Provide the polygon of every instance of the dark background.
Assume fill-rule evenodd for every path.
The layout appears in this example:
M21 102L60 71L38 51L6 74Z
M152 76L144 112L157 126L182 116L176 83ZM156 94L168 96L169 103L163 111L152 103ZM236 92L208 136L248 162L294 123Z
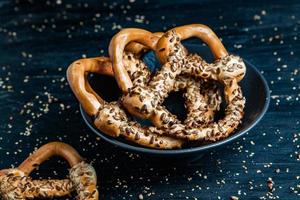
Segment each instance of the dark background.
M300 191L300 171L298 158L300 130L300 105L299 101L300 91L300 1L224 1L220 0L206 1L88 1L47 0L16 1L0 0L0 168L16 166L36 147L53 140L59 140L72 144L88 161L92 161L98 173L101 199L137 199L140 193L147 199L229 199L232 194L242 199L298 199ZM85 125L79 113L78 104L68 86L65 76L66 69L71 62L81 57L90 57L100 55L107 55L107 49L110 38L122 27L139 27L154 31L161 31L176 26L190 23L201 23L209 25L223 40L224 44L230 52L238 54L255 65L265 76L272 92L269 110L262 121L245 136L228 145L208 153L199 161L178 166L174 164L164 165L160 162L148 161L142 156L122 151L96 137ZM34 177L64 177L67 173L67 165L60 160L54 159L44 164ZM267 179L273 178L275 191L268 195Z

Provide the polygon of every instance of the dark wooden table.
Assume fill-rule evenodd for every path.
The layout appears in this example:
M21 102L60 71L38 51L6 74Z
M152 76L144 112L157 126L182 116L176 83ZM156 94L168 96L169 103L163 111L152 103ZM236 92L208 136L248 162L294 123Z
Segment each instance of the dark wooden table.
M241 1L206 0L200 1L113 1L33 0L1 0L0 5L0 159L0 168L16 166L35 148L49 141L60 140L71 144L78 149L87 160L92 161L98 173L101 199L137 199L142 195L146 199L228 199L233 195L243 199L298 199L300 192L299 142L300 132L300 41L300 1L268 1L254 0L245 2ZM65 75L68 64L81 57L90 57L100 55L107 55L107 47L111 36L123 27L140 27L155 31L162 31L174 26L190 23L203 23L213 28L222 39L229 51L240 55L255 65L264 75L272 91L270 107L263 120L245 136L226 146L208 153L199 161L179 166L173 164L163 165L159 162L146 162L144 156L125 152L99 139L87 128L80 115L77 102L69 88ZM34 176L39 177L63 177L67 172L67 165L60 160L54 159L44 164ZM270 194L266 183L270 177L274 183L274 191Z

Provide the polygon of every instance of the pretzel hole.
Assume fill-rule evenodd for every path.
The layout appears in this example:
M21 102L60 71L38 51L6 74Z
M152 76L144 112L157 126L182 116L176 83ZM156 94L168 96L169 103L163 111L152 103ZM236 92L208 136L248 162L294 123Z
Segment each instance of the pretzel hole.
M53 157L51 158L37 167L30 175L33 179L37 180L42 178L43 179L65 179L69 173L68 169L70 168L70 167L67 161L66 161L62 158L57 157Z
M207 45L207 44L197 38L193 37L195 38L190 38L186 40L180 42L187 48L187 49L190 55L192 53L196 53L198 54L203 58L207 61L205 62L212 63L214 61L214 57L210 49ZM199 54L199 49L201 49L201 54Z
M109 102L113 101L117 101L122 95L121 91L118 86L117 83L113 77L110 77L92 73L90 75L89 73L88 81L90 84L93 90L102 98L106 101Z
M133 116L131 116L133 121L135 121L142 125L143 126L154 126L154 124L149 120L145 119L141 119L137 117ZM127 115L130 116L130 115L131 114Z
M172 114L176 115L179 120L184 121L184 120L187 116L187 111L184 105L185 100L183 96L183 91L172 91L169 95L164 101L162 105L164 105ZM160 63L156 57L155 53L153 51L149 51L144 55L142 57L143 62L145 63L148 68L152 73L152 75L156 73L161 68L161 64ZM139 119L138 122L139 122L146 125L153 125L150 121L144 120L140 121ZM163 52L164 49L159 50Z
M160 70L161 66L160 62L157 59L154 52L152 51L147 52L145 55L142 56L143 63L144 62L148 68L152 73L152 74L159 70Z
M225 109L227 105L226 102L224 95L224 87L223 85L218 83L219 82L214 81L213 84L216 84L218 88L219 92L220 90L222 100L220 106L220 110L215 112L214 118L214 122L216 122L221 119L225 117Z
M184 105L185 100L183 96L183 91L174 91L169 94L169 95L165 100L163 103L163 104L172 114L176 115L179 120L183 121L186 119L187 115L187 111Z

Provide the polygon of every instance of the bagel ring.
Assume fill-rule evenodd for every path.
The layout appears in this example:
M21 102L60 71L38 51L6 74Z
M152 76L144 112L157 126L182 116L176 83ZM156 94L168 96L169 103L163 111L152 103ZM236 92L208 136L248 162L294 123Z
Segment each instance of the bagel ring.
M47 198L60 197L70 195L73 191L77 191L77 199L82 200L98 200L98 192L96 187L97 181L96 172L92 166L84 162L82 157L69 145L59 142L54 142L44 145L26 159L17 169L10 169L0 170L0 197L5 200L13 200L18 199L23 200L37 198ZM71 167L70 172L70 179L58 180L34 180L29 176L31 172L46 160L53 156L59 156L67 160Z

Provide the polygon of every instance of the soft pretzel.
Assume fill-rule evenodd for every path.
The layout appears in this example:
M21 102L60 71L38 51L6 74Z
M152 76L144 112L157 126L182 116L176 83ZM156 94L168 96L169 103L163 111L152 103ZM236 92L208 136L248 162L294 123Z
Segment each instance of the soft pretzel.
M102 98L91 88L85 75L84 76L85 72L93 72L110 76L113 76L112 68L108 58L100 58L95 58L83 59L73 63L68 70L68 78L70 85L78 99L81 103L84 109L88 114L93 116L97 119L96 115L100 115L99 111L98 113L100 103L101 104L105 104ZM149 127L144 130L138 125L131 122L131 125L138 126L138 129L141 129L139 135L143 136L146 130L146 135L149 139L150 143L159 140L155 139L157 135L162 133L162 131L157 129L154 127ZM178 80L176 88L179 89L186 87L184 84L188 84L188 82ZM99 129L108 134L111 135L113 131L105 129L100 127ZM150 145L146 143L144 145L152 147L159 148L159 144L154 144ZM210 103L208 99L202 99L205 100L205 105L208 101L210 107L214 103ZM137 141L134 135L134 142L140 143L145 141ZM137 66L133 64L127 63L129 64L127 69L130 70L129 66ZM131 59L127 59L127 62L134 61L133 56ZM174 147L171 146L167 147L160 147L163 148L173 148L178 146L175 145ZM191 92L186 94L193 95L192 91L195 89L191 88ZM112 103L111 102L112 106L117 106L117 103ZM150 135L147 135L150 131L154 133ZM126 139L132 140L133 134L131 137ZM158 112L163 112L162 107ZM195 119L200 118L200 116L195 116ZM195 109L199 109L197 103ZM201 121L197 123L203 123L203 120L199 120ZM178 144L181 145L182 141L179 141ZM201 93L200 92L196 92L196 95ZM213 110L217 110L217 108L213 108ZM166 116L163 120L167 120ZM126 131L126 127L122 129ZM76 62L77 67L74 67ZM127 134L122 135L127 137ZM98 125L101 122L97 122ZM73 80L72 83L69 81ZM193 98L191 97L185 97L188 98ZM174 139L171 140L173 143ZM197 112L195 110L195 115ZM211 101L214 99L210 99ZM115 136L114 134L111 136ZM212 90L209 91L213 92ZM158 143L162 144L161 142ZM138 62L138 60L135 61Z
M81 59L72 63L67 70L67 75L68 81L72 90L84 109L89 115L94 117L94 124L98 129L113 137L123 136L126 139L143 146L164 149L179 148L183 144L182 140L172 138L165 136L160 136L157 134L162 134L160 130L153 128L142 127L137 123L129 119L123 109L121 109L119 102L106 102L98 95L96 96L94 91L89 85L86 89L87 84L87 73L95 73L112 75L112 73L105 73L107 72L111 72L111 63L109 58L103 57L99 57L95 58Z
M187 117L184 122L185 125L190 126L200 126L209 122L213 121L214 117L214 112L219 110L221 102L222 101L220 92L215 84L208 83L202 80L195 80L194 78L185 76L178 76L173 89L176 91L187 89L183 96L186 98L185 105L187 109ZM144 87L149 80L150 72L143 62L141 62L140 57L145 53L151 49L139 43L135 42L130 42L125 48L124 57L123 55L124 67L126 68L133 83L133 85L143 84ZM162 32L157 32L152 34L158 37L152 37L152 43L157 43L159 39L164 33ZM136 59L137 61L134 65L130 65L126 61L130 55L131 60ZM160 127L167 128L167 123L155 123L157 121L154 121L155 125ZM165 121L173 121L176 119L169 119L165 117ZM134 76L137 70L139 76ZM138 81L134 80L137 78L141 80ZM157 45L153 44L152 47ZM159 107L158 110L162 110ZM206 113L202 112L206 110ZM167 112L165 116L168 116Z
M134 87L127 72L124 68L122 60L122 51L129 42L135 41L147 46L152 49L154 48L149 38L153 38L150 33L144 30L129 29L133 34L128 34L124 31L119 32L112 40L110 44L110 54L112 58L115 76L121 88L126 94L123 100L123 104L130 113L143 118L152 119L154 115L157 119L157 106L161 104L164 99L173 88L176 83L176 77L183 73L193 76L197 76L202 78L216 80L225 85L224 93L228 105L225 111L225 118L215 123L211 123L203 127L188 127L180 123L174 122L170 130L164 133L172 135L176 134L177 137L193 140L200 140L204 139L213 141L221 139L228 136L238 125L243 115L243 110L245 102L240 88L237 83L242 79L245 74L245 65L240 57L229 55L226 50L216 35L207 26L201 25L188 25L175 28L165 33L158 42L155 48L158 56L162 63L166 62L149 83L147 87L138 86ZM186 50L180 43L181 39L185 39L192 36L196 36L205 41L211 49L217 60L212 64L208 64L197 55L188 55ZM207 113L207 107L203 113Z
M18 199L23 200L37 198L47 198L60 197L70 195L73 191L77 191L77 199L82 200L98 200L98 192L96 187L97 179L94 168L90 165L84 162L81 156L69 145L59 142L53 142L45 145L40 148L26 159L18 168L1 170L0 173L0 197L5 200L13 200ZM70 179L58 180L34 180L29 176L31 172L46 160L53 156L59 156L67 160L71 167L70 172Z
M177 70L189 75L217 81L224 85L224 93L227 104L225 111L225 117L216 122L211 123L205 126L196 128L188 128L181 124L174 124L171 128L169 134L175 133L177 137L190 139L191 140L197 140L202 139L215 141L226 137L236 129L240 122L243 116L243 111L245 104L245 100L238 82L244 77L246 70L245 64L239 56L229 55L222 43L210 28L204 25L198 24L193 24L175 28L165 33L157 43L157 56L162 60L167 57L169 62L178 62L178 60L185 63L184 67ZM175 50L180 48L181 44L180 41L190 37L197 37L205 42L209 46L215 57L215 62L211 64L207 63L197 55L188 55L180 54Z
M183 94L185 98L185 106L187 109L187 117L184 122L184 124L191 126L191 125L198 126L211 122L214 118L214 113L219 110L221 102L221 96L220 92L216 86L210 83L204 81L200 79L196 80L194 78L185 76L178 76L176 79L173 90L176 91L182 90L186 90ZM145 86L150 78L151 73L143 62L134 55L130 53L126 52L123 59L124 63L124 66L127 70L132 81L134 86ZM176 116L171 114L164 106L160 105L156 107L155 113L150 119L156 127L166 129L175 123L179 123ZM129 61L128 57L130 57L130 63ZM162 115L165 117L160 117Z
M131 51L138 55L146 50L149 49L155 50L157 42L162 34L162 33L153 34L150 32L140 29L124 29L112 38L109 48L110 54L112 58L114 70L116 74L115 76L121 89L128 95L122 99L123 104L129 112L140 117L150 119L156 127L163 128L167 128L176 123L180 123L177 118L160 105L163 99L158 96L153 91L152 95L139 94L146 89L150 78L150 73L146 65L132 54L124 53L124 49ZM188 102L186 105L188 113L186 121L188 125L194 120L193 124L199 124L207 123L213 120L213 115L215 110L211 109L212 108L218 109L221 102L220 95L217 90L213 90L218 94L213 96L211 92L202 94L200 92L199 83L192 78L183 76L176 78L176 85L174 82L172 90L176 91L180 89L187 89L185 96ZM207 106L204 95L206 99L214 99L214 101L210 101L210 103L215 103L215 105ZM147 113L147 108L149 105L156 108L150 113ZM142 99L143 105L135 103ZM126 81L122 80L125 76L130 78ZM131 97L134 93L135 95L133 101ZM131 67L128 63L129 59L131 62ZM207 94L211 95L209 98L207 98ZM160 99L160 104L158 103L158 99ZM182 51L186 51L184 47ZM134 42L139 42L140 44ZM119 56L124 54L124 56Z

